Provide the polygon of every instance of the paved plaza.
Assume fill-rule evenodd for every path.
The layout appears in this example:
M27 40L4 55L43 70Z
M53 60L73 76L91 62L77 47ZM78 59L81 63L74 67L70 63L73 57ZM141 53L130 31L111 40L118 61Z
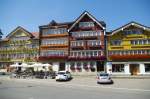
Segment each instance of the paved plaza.
M0 80L0 99L61 99L77 99L75 98L82 99L97 99L101 98L108 99L136 99L149 99L150 95L150 89L149 82L150 84L150 79L112 79L114 80L114 84L108 85L109 84L102 85L96 84L96 78L94 77L74 77L74 79L70 81L66 82L56 82L55 79L12 79L4 77L1 77Z

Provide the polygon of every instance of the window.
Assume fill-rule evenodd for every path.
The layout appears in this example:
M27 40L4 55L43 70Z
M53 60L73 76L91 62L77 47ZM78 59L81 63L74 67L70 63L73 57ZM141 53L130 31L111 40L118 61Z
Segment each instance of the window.
M94 23L92 22L80 22L79 25L79 27L94 27Z
M66 28L59 28L57 29L47 29L43 30L43 35L56 34L62 34L68 31L67 30Z
M80 32L70 32L72 33L72 37L77 37L75 38L81 37L94 36L100 36L101 35L101 31L82 31Z
M53 50L49 50L47 51L43 51L41 52L41 56L51 56L55 55L59 56L63 56L67 54L65 50L57 50L59 51Z
M79 61L77 64L77 69L80 70L81 70L81 63Z
M116 46L120 46L121 44L121 40L113 40L112 42L111 40L111 45Z
M90 46L94 46L101 45L101 44L100 40L90 40L92 41L88 41L88 45Z
M145 66L145 72L150 72L150 64L144 64Z
M42 45L55 44L67 44L68 43L68 39L64 38L60 38L58 39L43 39L42 41Z
M138 34L142 34L144 32L142 30L138 29L132 29L130 30L124 30L124 34L127 35Z
M83 68L86 69L88 68L88 63L86 62L83 63Z
M112 64L112 72L124 72L124 64Z
M148 39L146 40L132 40L130 41L132 45L143 45L150 44L150 40Z
M71 70L75 70L75 63L73 62L70 63L70 68Z
M94 56L98 56L97 51L94 51Z

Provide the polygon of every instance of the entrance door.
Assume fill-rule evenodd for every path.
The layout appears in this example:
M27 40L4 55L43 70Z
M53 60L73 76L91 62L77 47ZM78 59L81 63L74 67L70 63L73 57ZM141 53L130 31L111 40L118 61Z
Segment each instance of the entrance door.
M66 63L63 62L59 63L59 71L65 71L65 64Z
M104 71L104 62L98 61L96 62L97 66L97 72Z
M130 64L130 71L131 75L137 75L139 72L139 64Z

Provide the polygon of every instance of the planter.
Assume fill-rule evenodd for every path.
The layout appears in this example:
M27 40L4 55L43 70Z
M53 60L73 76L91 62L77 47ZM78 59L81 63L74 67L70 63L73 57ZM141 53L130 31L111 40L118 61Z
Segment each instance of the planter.
M94 67L90 67L91 71L94 72L95 72L96 69Z
M71 71L75 71L77 69L74 67L70 67Z

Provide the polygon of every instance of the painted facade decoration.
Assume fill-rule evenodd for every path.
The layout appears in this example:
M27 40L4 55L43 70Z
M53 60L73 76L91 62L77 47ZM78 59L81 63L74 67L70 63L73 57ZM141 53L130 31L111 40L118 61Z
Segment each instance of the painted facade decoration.
M121 74L134 75L138 75L149 74L150 72L150 28L135 22L131 22L113 31L107 36L108 62L110 63L112 63L107 65L107 72L112 72L112 74Z
M26 30L23 28L19 26L20 27L18 27L12 31L9 35L6 36L6 38L0 41L0 66L4 68L10 67L8 66L14 63L31 62L37 61L38 57L39 47L38 49L39 45L39 40L37 35L39 34L37 33L31 33Z

